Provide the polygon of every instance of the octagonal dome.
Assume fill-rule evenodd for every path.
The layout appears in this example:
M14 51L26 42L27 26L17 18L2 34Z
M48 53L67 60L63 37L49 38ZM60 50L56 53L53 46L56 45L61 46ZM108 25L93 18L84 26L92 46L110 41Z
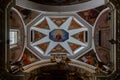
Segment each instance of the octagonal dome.
M34 53L42 58L50 58L50 55L55 54L65 54L70 57L73 58L75 58L84 54L84 52L88 50L91 46L91 39L92 35L91 30L91 26L84 21L83 22L82 18L74 14L65 14L57 15L59 14L54 14L54 16L50 14L42 14L35 20L30 24L27 26L28 32L28 41L27 45Z

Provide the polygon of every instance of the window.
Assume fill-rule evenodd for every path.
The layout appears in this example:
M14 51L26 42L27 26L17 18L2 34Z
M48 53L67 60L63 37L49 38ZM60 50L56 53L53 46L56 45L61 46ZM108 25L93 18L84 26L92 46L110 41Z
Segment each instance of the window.
M18 42L18 30L13 29L9 31L11 32L9 33L10 35L10 48L16 47Z

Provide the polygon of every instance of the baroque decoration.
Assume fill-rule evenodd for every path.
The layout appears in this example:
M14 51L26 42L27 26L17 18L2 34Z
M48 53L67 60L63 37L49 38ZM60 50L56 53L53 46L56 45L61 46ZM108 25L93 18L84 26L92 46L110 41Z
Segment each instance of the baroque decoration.
M31 35L32 33L31 39L32 37L32 42L30 42L30 46L31 46L35 49L41 54L45 56L47 56L51 54L62 54L73 55L78 53L79 52L83 49L84 49L88 47L88 43L85 38L86 35L87 37L88 28L86 27L74 17L69 16L71 17L59 18L53 18L45 16L45 17L42 18L36 23L31 27L30 26ZM44 28L43 26L44 24Z
M77 18L74 16L60 16L60 17L57 15L51 16L37 12L34 16L39 15L37 18L33 19L34 18L29 16L33 15L31 10L27 10L29 15L27 17L21 9L21 11L24 15L22 16L25 21L25 25L27 32L27 37L28 39L24 42L27 42L27 46L25 43L25 47L21 47L22 45L19 47L14 48L17 50L13 51L12 48L10 52L12 62L10 62L11 67L12 71L9 71L10 75L6 72L5 71L4 67L6 67L4 59L5 55L6 54L1 55L3 58L0 59L2 68L0 68L1 71L0 78L4 80L5 74L8 75L8 80L11 73L13 74L18 72L22 72L24 71L24 67L28 67L28 66L43 60L46 59L50 59L54 64L54 62L61 63L68 63L73 60L72 59L76 58L79 62L83 62L85 64L96 68L96 77L98 74L99 80L116 80L120 78L120 72L119 74L120 68L120 64L119 66L120 60L120 55L118 54L120 51L120 42L119 33L120 29L119 28L120 20L120 16L117 15L117 22L116 20L117 26L117 32L116 30L117 36L117 41L115 41L115 44L117 44L116 64L116 70L115 72L111 74L111 72L113 69L113 63L111 64L109 60L110 58L109 53L113 50L108 46L115 45L109 43L108 39L110 35L110 32L111 28L109 25L104 28L103 27L105 26L100 26L96 27L96 31L93 31L94 23L97 18L98 17L101 10L100 11L101 8L97 9L95 9L77 13L79 18ZM110 0L115 6L117 10L116 13L120 15L120 8L119 10L120 5L118 0ZM53 4L51 5L55 5L59 4L64 5L68 5L68 3L63 4L61 4L67 0L52 0ZM106 20L105 24L109 24L111 19L111 15L108 9L108 12L109 16L103 18ZM109 35L98 43L98 35L102 37L103 39L105 33ZM0 12L1 17L5 17L5 13L3 9L1 7ZM3 48L4 47L0 39L0 44L2 45L2 49L2 53L6 53L3 50L7 50ZM93 44L91 44L95 39L95 49L91 46L89 46ZM81 72L85 72L81 69L79 72L84 76L82 77L87 77ZM5 20L1 21L0 19L2 26L6 26L4 24ZM18 50L23 49L23 52L21 51L22 54L18 53ZM71 2L69 3L73 2L73 4L77 4L72 0L68 0ZM61 56L53 56L51 59L51 55L55 55L57 54ZM107 77L110 73L110 78L105 78L106 75ZM92 34L91 35L92 30L96 35ZM86 0L78 0L82 2ZM7 31L5 31L1 31L1 35L2 33ZM100 75L104 76L99 78ZM0 1L1 4L4 1ZM2 27L1 30L5 30ZM91 40L93 36L94 40ZM64 57L60 55L65 55L65 57ZM7 1L5 5L4 3L4 7L7 3ZM3 39L1 40L4 40L4 36ZM17 53L20 55L15 54ZM43 0L43 4L44 2L44 0ZM15 20L14 20L14 21L18 22ZM19 28L19 29L23 30L20 28ZM33 74L32 71L31 74ZM14 77L13 80L15 80ZM32 1L34 0L29 0ZM49 4L44 4L47 5ZM80 18L82 17L83 19ZM85 22L83 21L86 20ZM102 48L104 47L105 49Z
M35 19L31 18L31 21L27 24L26 20L30 18L32 14L36 12L34 11L29 11L25 9L19 9L18 7L18 11L20 11L22 16L21 16L26 23L25 29L26 33L27 36L25 41L28 42L26 43L24 51L20 57L18 55L18 50L20 50L18 46L14 52L11 48L11 50L13 57L11 57L12 61L11 66L12 73L16 73L20 71L25 72L23 71L28 71L27 69L28 67L35 68L35 64L44 62L44 60L49 59L48 63L49 62L56 63L62 63L65 65L70 63L71 65L72 59L73 59L81 63L85 64L84 67L94 68L94 70L90 73L95 72L96 74L100 74L102 75L106 74L110 74L113 69L110 64L109 61L110 52L108 51L112 48L105 44L109 44L108 40L109 36L103 39L104 35L105 34L109 34L111 25L110 27L109 23L110 19L108 21L109 8L103 7L101 8L89 10L81 12L68 14L52 14L52 16L48 13L38 13L35 15L40 14ZM101 22L101 24L105 24L102 26L100 26L100 22L95 23L96 20L101 11L102 11L101 15L105 17L104 18L102 17L106 22ZM19 59L15 60L12 58L16 58L16 55ZM23 12L28 12L28 16ZM12 9L17 12L17 9ZM12 14L16 15L12 11L11 15ZM97 20L98 21L100 21L101 17ZM13 20L17 22L19 20ZM95 42L95 45L91 44ZM11 20L14 19L12 16ZM24 29L23 27L20 28ZM96 15L93 14L97 13L96 14ZM12 25L14 25L13 22ZM105 12L106 14L103 13ZM106 27L107 24L107 29ZM18 28L17 26L16 29ZM99 36L101 37L96 37ZM94 45L95 47L92 46ZM33 65L32 67L30 66Z

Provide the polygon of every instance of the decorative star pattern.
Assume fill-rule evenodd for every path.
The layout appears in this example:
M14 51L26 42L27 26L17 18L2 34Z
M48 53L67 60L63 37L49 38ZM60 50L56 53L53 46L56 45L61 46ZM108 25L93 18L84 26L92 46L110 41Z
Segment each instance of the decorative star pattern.
M36 49L39 49L40 53L41 53L46 56L47 55L52 54L51 52L55 47L59 45L66 50L68 55L73 55L80 51L81 50L88 46L88 43L86 42L81 41L78 39L73 37L73 35L75 35L82 32L87 31L88 31L88 28L87 28L78 21L77 20L77 19L73 17L69 17L59 26L55 24L57 23L54 23L50 17L43 17L45 18L41 20L41 22L40 22L34 26L29 29L32 31L36 31L45 35L46 35L46 36L34 42L31 42L31 46L36 47L38 45L46 43L50 43L49 44L46 48L44 52L40 47ZM49 39L49 35L51 31L55 30L56 29L60 29L61 31L61 29L65 30L68 34L69 32L69 37L66 41L62 42L58 42L52 41L53 40ZM46 20L47 23L49 27L49 29L37 27L37 25L39 25L42 21L42 20ZM82 27L80 27L76 29L76 28L69 29L71 26L71 24L73 20L79 25ZM79 46L74 52L69 43L76 44L78 46L79 44L80 48ZM56 52L58 53L62 53L63 55L63 52ZM74 27L73 25L72 27Z

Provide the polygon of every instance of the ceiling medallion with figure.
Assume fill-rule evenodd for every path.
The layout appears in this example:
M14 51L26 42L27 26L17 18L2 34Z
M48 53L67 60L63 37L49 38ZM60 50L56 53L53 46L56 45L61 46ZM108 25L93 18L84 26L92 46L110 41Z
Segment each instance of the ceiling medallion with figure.
M69 33L67 32L63 29L56 29L52 31L49 33L49 38L54 41L57 42L62 42L66 41L69 37Z

